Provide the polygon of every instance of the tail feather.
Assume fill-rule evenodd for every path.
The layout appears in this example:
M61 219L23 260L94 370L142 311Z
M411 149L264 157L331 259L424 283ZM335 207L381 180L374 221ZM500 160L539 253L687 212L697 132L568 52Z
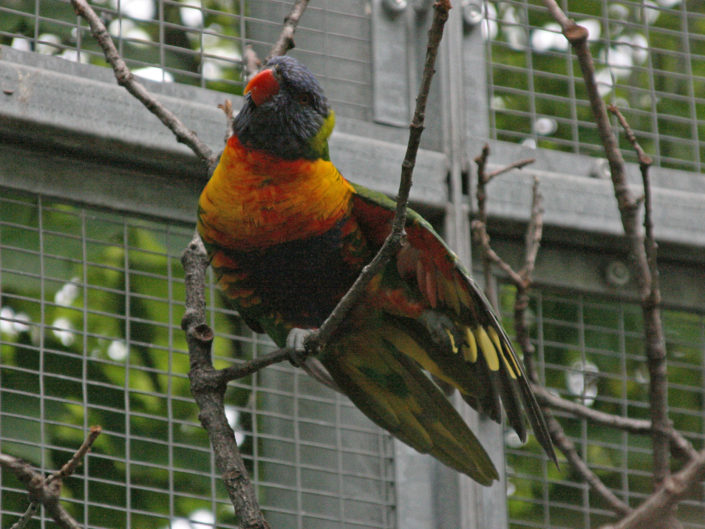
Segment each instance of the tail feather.
M336 382L359 408L372 420L420 452L431 454L445 464L468 475L480 483L488 485L498 477L495 467L480 443L457 412L433 382L422 372L417 364L404 355L386 347L383 339L384 329L374 336L368 333L363 337L354 335L342 339L332 346L321 359Z

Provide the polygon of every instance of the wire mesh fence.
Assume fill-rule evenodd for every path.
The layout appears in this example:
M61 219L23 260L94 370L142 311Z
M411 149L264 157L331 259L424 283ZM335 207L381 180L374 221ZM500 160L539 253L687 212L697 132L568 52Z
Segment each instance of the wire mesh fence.
M642 146L658 165L694 171L703 172L705 120L705 8L699 0L649 0L610 2L600 0L560 2L567 15L588 29L591 52L594 57L599 90L606 102L617 105L627 118ZM540 1L511 0L500 2L485 2L486 20L483 28L488 42L487 51L491 130L494 138L540 147L601 156L600 140L593 120L580 69L565 38ZM620 138L624 156L634 161L633 151L625 138Z
M241 95L244 86L241 60L244 47L251 44L262 60L266 57L281 29L282 22L291 8L291 2L273 1L246 2L242 0L106 0L91 3L108 29L126 63L137 75L158 81L185 83ZM371 98L369 10L363 1L327 1L312 3L297 31L295 55L304 60L325 86L329 98L340 115L369 119ZM69 0L10 0L0 5L0 43L24 50L100 65L107 65L85 22L75 15Z
M68 508L87 527L237 527L188 391L186 347L180 325L184 294L180 257L193 227L55 201L38 194L0 189L0 448L47 470L59 467L81 442L90 424L101 424L105 430L77 477L66 482ZM279 365L231 385L227 397L229 417L272 526L304 528L396 527L394 470L390 437L373 427L349 403L287 366ZM587 1L563 1L569 15L589 28L602 95L622 109L647 152L662 166L702 172L705 97L705 12L701 0ZM577 63L539 1L509 0L484 3L490 130L495 139L584 154L601 155ZM290 6L289 2L229 0L103 0L94 3L131 68L149 78L238 93L243 89L240 58L245 45L251 45L264 58ZM542 377L560 395L599 410L648 419L647 374L643 363L640 308L624 301L545 287L534 294L531 308ZM370 7L362 0L312 2L297 33L295 53L320 77L339 115L372 120ZM511 528L588 528L610 520L609 507L565 465L556 470L532 443L520 450L512 433L507 433L509 515ZM104 60L85 25L76 18L68 0L8 0L0 3L0 42L21 49L104 65ZM705 367L705 319L702 312L666 311L671 412L675 425L700 449L705 437ZM590 466L617 496L633 507L651 491L649 438L590 426L583 420L558 414L566 431ZM208 292L210 325L218 331L214 352L218 367L268 351L272 343L250 332L235 314L223 307L213 285ZM25 488L6 472L0 478L0 524L9 526L25 508ZM686 528L705 528L705 496L700 488L678 510ZM503 305L510 313L510 289L503 290ZM622 139L625 157L633 159L632 151Z
M649 419L648 374L643 354L644 342L641 307L637 304L597 296L548 288L535 292L531 302L532 338L536 346L539 368L547 386L565 398L597 410L630 418ZM549 464L537 448L533 456L513 447L511 434L508 440L508 502L511 527L516 529L534 527L568 528L575 527L597 527L614 519L610 506L565 464L560 470ZM653 491L651 467L652 450L649 436L632 434L615 429L600 427L566 413L556 412L561 424L585 461L617 497L634 508ZM705 318L702 313L667 309L663 314L668 348L670 417L675 427L699 449L703 447L705 436L705 416L702 405L705 398L704 374ZM699 486L679 508L678 517L685 527L695 529L705 527L705 490ZM507 288L504 293L507 313L512 313L512 290Z
M71 512L84 527L238 527L187 386L188 358L180 320L183 312L184 286L179 256L192 235L192 228L76 206L2 189L0 204L0 449L30 462L43 471L59 468L76 450L91 425L100 424L104 431L76 477L66 480L64 496ZM269 520L277 527L393 527L394 482L390 438L378 430L348 402L291 367L279 365L230 385L226 396L227 414ZM208 318L218 332L214 347L216 363L221 366L271 350L272 344L249 331L233 312L221 307L216 289L210 286ZM11 525L26 507L25 487L10 473L1 473L0 506L3 527Z
M705 10L699 0L624 0L620 2L564 0L566 13L588 29L601 93L608 103L617 104L628 119L644 149L662 166L702 172L705 152L701 138L705 135ZM492 138L552 149L600 156L600 144L578 66L564 37L539 0L512 0L492 2L485 0L482 30L485 36L490 107L488 111ZM185 83L240 94L243 88L241 60L244 47L251 44L261 57L266 57L292 4L271 0L255 2L225 0L105 0L93 3L130 67L139 75L161 81ZM372 81L371 10L368 2L360 0L324 0L310 4L297 32L296 49L290 52L304 61L322 81L331 102L339 115L372 120ZM10 0L0 5L0 42L21 49L104 65L105 60L84 23L75 16L68 0ZM625 138L621 138L625 156L632 161L635 157Z

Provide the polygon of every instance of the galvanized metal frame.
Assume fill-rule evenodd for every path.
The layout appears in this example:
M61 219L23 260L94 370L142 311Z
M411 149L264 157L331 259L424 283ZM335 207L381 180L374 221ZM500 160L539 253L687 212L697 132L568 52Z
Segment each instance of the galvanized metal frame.
M0 187L40 191L45 196L182 222L192 222L197 193L204 182L202 169L185 147L177 144L163 126L118 86L106 70L0 47ZM496 166L525 157L537 158L531 167L504 176L490 186L489 212L495 222L495 245L507 256L521 255L516 235L528 218L530 189L534 176L540 177L546 208L547 235L536 273L538 285L559 285L622 298L634 297L633 284L617 290L603 281L602 270L614 259L624 259L619 221L611 186L600 160L588 156L535 149L492 140L491 165ZM468 224L472 201L463 193L464 181L473 170L471 160L488 137L484 45L479 30L463 23L460 10L453 10L442 54L440 85L449 98L441 103L443 149L427 148L420 151L412 197L418 206L443 214L448 238L469 263ZM504 527L507 521L501 488L483 489L467 483L433 461L397 443L395 450L397 488L397 526L411 529ZM705 294L705 279L702 271L705 224L693 220L705 218L705 182L698 173L652 168L656 232L665 258L663 279L666 301L675 306L702 311ZM371 187L393 194L396 190L395 178L404 152L405 129L340 117L330 146L335 161L343 173ZM216 106L225 96L205 89L145 82L216 151L222 143L225 121ZM502 465L502 439L500 430L490 433L490 445L499 448L494 460ZM637 166L629 165L629 177L636 190L641 186ZM397 114L391 117L378 116L380 122L401 124ZM404 78L413 79L413 60L409 60Z

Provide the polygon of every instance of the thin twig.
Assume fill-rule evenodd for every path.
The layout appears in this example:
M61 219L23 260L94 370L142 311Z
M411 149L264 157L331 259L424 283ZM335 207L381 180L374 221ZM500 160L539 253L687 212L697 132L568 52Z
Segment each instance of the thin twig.
M653 231L653 216L649 170L652 164L652 159L645 152L639 143L627 120L615 105L610 105L608 108L617 118L624 131L627 138L636 152L638 158L643 186L644 224L644 250L646 254L651 279L649 297L645 302L651 306L656 306L660 304L661 300L659 276L657 261L657 245Z
M247 81L259 71L262 65L262 63L251 45L246 45L243 51L243 58L242 56L244 74L243 76L245 81Z
M101 433L103 429L99 426L92 426L87 437L79 448L67 463L63 465L60 469L52 474L46 479L46 483L48 484L55 480L62 480L74 473L79 464L81 464L85 456Z
M653 468L655 489L659 486L670 473L669 460L669 439L665 432L672 428L668 416L667 378L665 341L658 299L654 297L652 271L644 244L644 236L639 224L639 203L633 196L627 185L625 164L615 135L610 124L605 105L597 89L594 64L587 42L587 30L568 19L554 0L543 1L561 26L565 36L575 51L583 76L593 114L610 168L611 176L623 226L629 245L629 252L635 268L644 319L646 354L650 378L649 395L651 419L653 426Z
M539 189L539 181L538 177L534 177L534 181L532 187L532 202L530 219L527 228L525 239L525 252L524 265L518 274L526 281L531 281L533 274L543 234L543 197Z
M102 49L107 61L111 65L118 83L125 88L151 112L160 119L165 126L174 134L178 142L186 144L201 160L207 168L213 166L217 161L211 149L198 138L196 134L185 126L180 119L163 105L140 83L136 80L117 50L108 31L100 18L85 0L71 0L75 12L88 22L92 34Z
M31 502L23 515L9 528L12 529L24 529L29 523L33 516L39 512L39 503Z
M222 104L218 104L218 108L223 111L226 118L226 132L224 136L224 142L226 144L233 132L234 111L232 103L230 99L225 99Z
M478 180L476 196L478 206L477 219L473 224L473 233L483 249L483 266L487 284L491 282L490 263L499 266L507 275L516 288L514 315L516 339L524 355L524 361L528 376L533 385L536 394L549 394L538 385L539 376L534 359L535 348L530 338L526 314L529 303L529 290L542 235L543 221L542 197L539 188L538 178L533 181L532 192L531 218L527 227L526 237L525 262L521 272L517 272L497 255L490 246L489 237L486 231L487 207L486 183L490 180L484 170L489 156L489 148L486 144L481 153L475 160L478 167ZM581 457L575 447L549 409L542 407L551 439L566 458L571 466L605 501L616 512L623 515L630 513L631 508L611 491L589 467ZM523 160L491 173L492 178L513 169L524 166L531 161Z
M533 274L543 231L543 197L539 190L539 180L535 176L532 188L532 196L531 213L525 236L525 255L523 268L518 274L518 278L513 280L516 288L514 311L515 331L517 340L524 354L524 361L530 380L538 385L539 375L535 360L535 348L530 338L529 327L526 316L526 312L530 303L529 291L533 283ZM561 428L554 425L554 432Z
M485 169L489 155L489 145L485 143L480 154L474 160L477 166L477 178L476 199L478 208L476 221L472 223L472 232L483 250L482 255L482 267L484 275L484 290L487 297L493 305L497 306L497 301L494 289L494 283L492 279L491 268L491 263L493 259L496 264L506 271L511 268L502 261L497 254L491 251L490 238L487 229L486 187L488 180Z
M662 522L665 518L670 526L676 525L680 526L679 522L668 519L679 502L685 498L695 485L705 479L705 451L702 451L678 472L668 477L660 488L646 499L641 505L620 521L614 524L603 525L600 529L639 529L647 527L660 527L657 522Z
M529 158L513 162L494 171L490 172L485 175L485 183L489 183L491 180L500 175L515 169L520 169L535 162L535 158Z
M625 431L633 434L650 435L653 429L650 421L642 419L637 419L604 412L586 406L577 402L571 401L554 394L539 384L532 384L532 388L537 400L541 405L565 412L577 417L581 417L593 423ZM698 457L698 453L687 439L675 429L670 429L668 433L672 452L677 457L688 460Z
M485 225L479 220L474 220L471 226L476 241L482 249L483 259L496 266L505 273L514 284L523 283L523 277L517 272L492 249L490 242L490 238ZM485 286L485 290L487 297L491 299L493 296L493 288ZM485 277L491 284L491 277Z
M522 277L492 249L487 228L486 187L492 179L512 170L522 168L536 161L532 158L517 161L491 172L487 173L486 168L490 152L489 145L485 144L480 154L474 160L477 166L477 179L476 198L478 206L477 218L472 224L472 231L476 241L483 250L482 254L485 289L485 293L491 302L496 303L496 297L494 291L494 284L491 277L491 264L495 265L508 275L514 284L522 281Z
M18 529L24 528L31 518L38 510L38 506L42 505L58 525L65 529L82 529L76 521L65 509L60 502L60 497L62 485L62 480L70 476L81 462L101 432L101 428L96 426L91 428L89 434L80 447L66 464L59 470L46 477L32 468L30 464L12 456L0 453L0 466L12 472L26 486L30 499L30 506L18 521L11 528Z
M295 48L294 38L294 34L300 19L308 4L308 0L297 0L284 21L284 25L277 41L271 50L268 59L275 56L284 55L291 49Z
M560 424L549 410L544 409L544 414L551 437L554 443L565 456L571 466L608 504L613 511L621 515L625 515L633 511L630 507L616 496L589 467L578 452L573 442L568 438Z

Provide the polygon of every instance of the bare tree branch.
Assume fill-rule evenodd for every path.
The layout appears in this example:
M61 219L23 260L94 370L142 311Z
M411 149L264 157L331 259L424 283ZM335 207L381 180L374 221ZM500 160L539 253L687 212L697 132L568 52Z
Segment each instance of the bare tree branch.
M486 185L492 177L497 176L515 168L525 166L530 160L516 162L487 175L485 169L489 154L489 146L485 145L481 153L475 160L478 166L478 179L476 196L478 206L477 219L473 224L473 233L483 249L483 265L485 277L485 288L492 283L490 264L496 264L505 272L516 288L514 315L516 339L524 354L524 361L529 379L533 382L534 390L538 388L539 377L534 358L535 349L530 337L526 314L529 302L529 290L542 234L543 222L542 197L540 193L538 179L533 180L532 193L531 215L526 234L525 260L521 273L517 272L492 250L486 229L487 211L487 198ZM614 494L588 466L549 409L545 405L543 409L549 432L554 443L565 456L571 466L610 506L616 512L623 515L630 513L631 508Z
M560 25L565 36L575 51L584 79L592 111L610 168L611 176L623 226L629 245L629 252L636 272L635 276L638 282L645 328L646 352L650 377L649 398L652 425L654 486L658 487L669 474L669 438L666 432L672 427L668 417L666 353L658 296L654 296L654 278L645 247L644 236L639 224L639 204L628 188L624 160L619 149L618 143L610 124L605 105L598 91L593 60L587 42L588 34L587 30L568 19L554 0L543 0L546 6Z
M208 433L214 453L216 465L220 472L232 504L243 528L252 529L269 529L270 526L263 516L257 500L257 494L248 474L236 443L234 433L225 416L224 399L226 384L218 375L212 364L211 357L212 331L205 323L205 294L206 272L208 261L207 254L199 235L196 233L181 258L185 273L186 311L182 321L182 327L186 332L191 367L189 373L192 393L200 411L199 419Z
M60 503L62 480L72 475L101 432L100 426L93 426L81 446L66 464L59 470L45 478L42 474L34 470L30 464L12 456L0 453L0 466L10 471L24 484L28 491L30 499L30 506L21 518L13 525L11 529L20 529L25 527L32 517L38 510L39 505L43 506L59 527L66 529L81 529L81 527Z
M248 81L253 76L260 70L262 63L251 45L246 45L243 51L243 58L244 80Z
M102 428L99 426L92 426L89 431L88 435L82 444L67 463L60 469L52 474L47 478L46 483L49 484L56 480L62 480L74 473L79 464L81 464L86 454L91 448L95 441L102 432Z
M573 442L568 438L560 424L549 410L544 409L544 413L549 431L554 442L565 456L572 467L606 502L614 512L620 515L625 515L633 511L630 507L616 496L589 467L578 452Z
M653 222L651 192L649 170L652 164L652 159L644 152L628 122L616 106L610 104L609 109L617 118L624 130L627 138L632 145L638 157L643 186L644 224L644 248L651 278L649 294L645 304L649 306L658 306L661 302L659 275L657 261L657 245L653 232Z
M213 166L217 161L211 149L200 140L195 133L187 128L178 117L165 107L140 83L136 80L117 50L105 26L100 18L85 0L70 0L76 13L88 22L92 34L102 49L106 59L113 69L118 83L125 88L151 112L160 119L165 126L175 135L178 142L186 144L201 160L207 168Z
M496 170L486 174L485 183L489 183L492 179L505 173L515 169L520 169L535 162L535 158L529 158L527 159L521 160L513 162Z
M525 238L525 252L524 265L518 274L526 281L531 281L535 267L543 233L543 198L539 190L539 181L538 177L534 177L532 188L532 205L530 218Z
M533 163L535 159L528 159L515 162L489 173L485 172L490 150L489 145L485 144L480 154L474 160L477 166L477 179L476 198L478 206L477 218L472 224L472 232L476 241L483 250L482 255L485 290L487 297L492 303L496 305L496 296L494 290L494 284L491 277L491 264L495 264L511 278L513 282L520 282L522 278L491 248L489 235L487 229L486 186L493 178L505 173L514 169L520 169L529 164Z
M628 515L615 524L602 525L601 529L641 529L647 527L660 527L659 522L664 523L668 526L681 525L676 521L670 518L672 512L679 502L684 499L697 483L705 480L705 451L702 451L678 472L668 477L661 487Z
M648 435L652 434L652 426L650 421L641 419L635 419L600 411L586 406L577 402L571 401L554 394L539 384L532 384L532 388L537 399L540 404L558 410L569 413L575 416L584 418L595 424L603 425L635 434ZM672 453L677 457L688 460L698 457L698 453L687 439L675 429L670 429L668 433Z
M300 19L308 4L308 0L297 0L284 21L283 28L277 41L270 51L268 58L280 55L285 55L291 49L295 48L294 38L294 34Z

